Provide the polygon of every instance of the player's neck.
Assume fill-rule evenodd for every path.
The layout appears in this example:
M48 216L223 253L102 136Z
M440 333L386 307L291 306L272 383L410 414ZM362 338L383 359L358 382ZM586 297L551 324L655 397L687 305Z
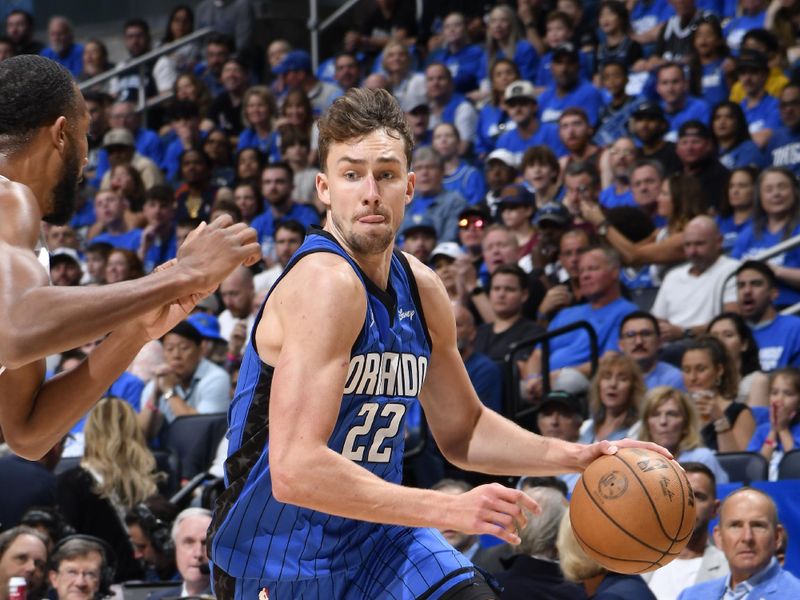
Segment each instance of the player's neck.
M51 196L53 187L43 168L47 161L39 153L15 157L0 157L0 174L12 181L26 185L33 193L42 214L47 213L47 208L43 203Z

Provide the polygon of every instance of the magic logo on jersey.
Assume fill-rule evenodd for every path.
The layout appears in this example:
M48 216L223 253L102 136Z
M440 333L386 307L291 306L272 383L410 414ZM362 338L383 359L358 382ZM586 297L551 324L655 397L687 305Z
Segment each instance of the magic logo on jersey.
M344 394L376 396L397 396L416 397L423 385L428 367L428 357L407 353L385 352L381 353L372 352L353 356L350 361L345 387Z

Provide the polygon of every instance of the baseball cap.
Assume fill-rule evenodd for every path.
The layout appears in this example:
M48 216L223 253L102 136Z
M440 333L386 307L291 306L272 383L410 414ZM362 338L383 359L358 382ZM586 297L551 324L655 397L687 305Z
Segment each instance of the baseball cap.
M506 207L529 206L534 206L535 202L534 195L524 185L518 184L512 184L504 187L501 191L498 206L499 211Z
M309 53L304 50L292 50L285 55L281 62L272 69L273 74L284 74L290 71L300 71L311 72L311 62Z
M407 113L411 113L420 108L424 108L429 111L430 110L427 98L424 93L409 93L402 98L401 105L402 110Z
M678 130L678 138L694 136L710 140L713 139L711 131L702 121L696 120L690 120L683 123Z
M432 220L428 216L421 214L414 214L416 215L411 215L408 221L404 226L401 232L405 237L411 232L419 230L420 231L425 230L430 232L435 238L437 234L435 226Z
M220 334L220 327L218 319L214 316L203 312L198 312L189 316L185 321L197 329L203 338L209 339L215 341L225 342L226 341Z
M494 150L487 156L486 161L487 165L491 161L495 160L503 163L507 166L517 169L518 167L518 163L513 153L505 148L500 148Z
M648 100L642 102L636 107L631 115L631 118L638 119L650 118L651 119L658 119L664 121L666 120L664 112L661 106L657 102Z
M187 321L182 321L165 334L164 337L167 335L172 334L178 335L191 341L198 345L200 345L203 339L203 337L199 330L193 325Z
M456 242L442 242L435 247L430 257L430 262L432 262L439 256L445 256L455 260L465 255L464 251L461 248Z
M55 263L62 262L66 260L71 260L80 266L81 263L80 258L76 250L68 247L59 247L50 253L50 262L51 266Z
M548 221L560 226L568 226L572 219L569 211L562 205L555 202L547 202L537 210L534 220L534 224L538 225L545 221Z
M579 55L578 51L572 43L564 43L553 50L552 58L553 62L562 58L568 58L575 62L579 62Z
M584 415L583 401L579 396L568 391L562 390L552 390L543 399L535 411L539 412L547 406L556 404L565 407L574 414Z
M459 219L463 219L472 216L482 218L486 220L490 220L490 215L487 207L482 204L477 204L475 205L469 205L462 210L459 214Z
M736 66L737 70L751 69L765 72L769 71L767 55L757 50L744 48L741 52L736 62Z
M124 128L115 128L108 131L103 138L103 147L106 148L112 146L120 146L135 147L135 140L133 134L128 130Z
M518 80L509 84L505 90L504 95L504 100L508 101L516 99L524 99L536 101L536 98L534 86L528 81L524 80Z

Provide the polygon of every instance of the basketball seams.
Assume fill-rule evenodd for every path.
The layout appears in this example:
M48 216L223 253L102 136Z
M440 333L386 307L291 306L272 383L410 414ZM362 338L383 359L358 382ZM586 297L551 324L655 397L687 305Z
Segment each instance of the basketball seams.
M636 572L639 573L647 572L652 567L657 565L660 569L661 565L659 561L664 557L663 552L661 557L656 562L645 560L619 557L598 551L584 540L583 540L577 532L573 530L576 537L582 545L592 549L592 551L598 555L612 560L629 563L643 563L647 565L643 570Z
M658 510L654 502L650 496L650 491L639 476L635 471L632 466L616 454L612 455L612 457L618 460L628 468L639 483L652 509L661 530L665 537L669 540L670 548L674 543L674 536L671 536L666 530ZM660 552L665 552L662 550L657 550Z
M673 465L669 464L670 467L680 484L681 498L681 513L680 522L677 530L676 535L679 535L682 529L686 511L686 500L683 480ZM672 548L678 540L674 538L668 550Z
M590 492L586 483L585 478L581 477L581 481L587 496L602 514L622 532L645 547L662 555L663 559L664 552L663 550L650 545L640 539L621 525L601 506Z

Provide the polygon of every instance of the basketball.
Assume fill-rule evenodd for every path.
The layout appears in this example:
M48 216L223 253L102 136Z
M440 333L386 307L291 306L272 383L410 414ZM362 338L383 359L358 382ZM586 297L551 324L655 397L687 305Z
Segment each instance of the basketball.
M570 519L575 536L587 555L610 571L628 574L643 573L657 569L671 562L687 544L695 525L695 509L694 498L687 476L676 463L653 451L636 448L622 448L615 454L600 457L587 468L576 484L570 503Z

